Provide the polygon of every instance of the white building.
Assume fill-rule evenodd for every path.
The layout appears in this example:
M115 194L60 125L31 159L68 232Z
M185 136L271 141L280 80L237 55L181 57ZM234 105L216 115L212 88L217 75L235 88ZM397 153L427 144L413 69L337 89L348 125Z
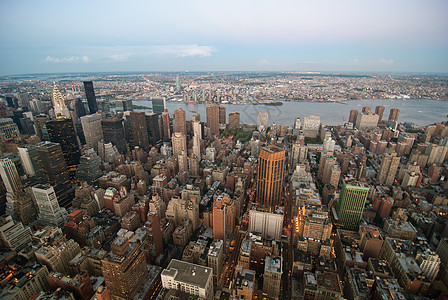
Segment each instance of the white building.
M102 116L99 112L94 114L87 115L80 118L85 138L86 144L89 148L93 148L98 151L98 143L103 137L102 124L101 126Z
M67 219L67 213L65 209L60 207L58 201L57 197L54 190L52 186L40 184L32 187L33 196L36 201L37 206L39 211L38 218L42 223L50 225L50 224L55 225L61 227L66 223Z
M434 252L428 249L425 253L418 253L416 257L416 261L424 274L426 276L432 281L434 280L437 275L439 271L441 261L439 256Z
M8 248L18 252L19 251L26 247L31 240L31 231L29 227L24 227L22 223L14 221L11 216L5 216L0 216L0 239L2 244Z
M188 294L198 296L204 299L210 300L214 298L213 287L213 272L212 268L202 266L182 261L173 258L167 268L162 271L161 278L163 288L168 289L178 290Z
M206 149L206 159L212 162L214 162L216 157L216 152L215 148L209 147L207 148Z
M280 240L282 232L283 224L284 213L282 208L277 210L273 212L268 212L258 209L255 204L249 211L249 231L261 233L263 238L269 239Z

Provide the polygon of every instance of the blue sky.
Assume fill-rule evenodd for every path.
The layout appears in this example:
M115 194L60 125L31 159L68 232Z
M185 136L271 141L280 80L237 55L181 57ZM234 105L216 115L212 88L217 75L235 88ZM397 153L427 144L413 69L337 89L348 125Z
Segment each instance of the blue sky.
M1 0L0 5L0 75L14 74L63 72L152 71L297 71L398 72L448 72L448 1L380 0L300 1L296 0L258 1L247 0L149 1L101 1L47 1Z

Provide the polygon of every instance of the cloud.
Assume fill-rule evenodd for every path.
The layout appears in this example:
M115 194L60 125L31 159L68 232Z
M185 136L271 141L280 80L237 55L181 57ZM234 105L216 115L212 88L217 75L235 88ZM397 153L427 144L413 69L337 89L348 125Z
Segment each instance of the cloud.
M387 59L381 58L379 61L380 63L385 64L394 64L394 60L392 59Z
M123 54L118 54L110 55L109 58L116 62L122 62L127 61L132 54L133 53L125 53Z
M80 62L80 61L85 63L89 62L89 58L86 56L74 56L62 58L58 58L50 56L47 56L44 60L44 62L55 63L69 63Z
M260 63L261 64L266 66L271 65L271 62L267 59L263 59L259 61Z

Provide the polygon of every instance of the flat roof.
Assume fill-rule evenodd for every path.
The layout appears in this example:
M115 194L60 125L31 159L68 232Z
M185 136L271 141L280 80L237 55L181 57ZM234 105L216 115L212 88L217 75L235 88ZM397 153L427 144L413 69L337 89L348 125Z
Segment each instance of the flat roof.
M212 268L202 266L174 259L173 258L167 268L162 271L162 276L169 276L174 278L174 280L200 287L205 289L207 283L213 272Z

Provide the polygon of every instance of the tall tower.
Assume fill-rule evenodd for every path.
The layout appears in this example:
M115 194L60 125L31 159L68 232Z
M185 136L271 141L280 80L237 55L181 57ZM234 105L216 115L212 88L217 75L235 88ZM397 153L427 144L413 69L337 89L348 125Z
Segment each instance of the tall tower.
M391 110L390 108L390 111L388 120L391 121L395 121L395 123L398 119L398 117L400 110L396 108L392 108Z
M179 92L181 91L181 86L179 76L177 76L176 79L176 91Z
M101 125L102 120L102 116L99 112L94 114L87 115L80 118L86 142L86 145L90 148L94 148L97 152L98 148L98 143L103 137L103 133Z
M97 112L98 110L98 108L94 90L93 83L92 81L84 81L84 87L87 100L90 113L91 114L93 114Z
M158 115L154 113L146 113L145 117L146 119L146 124L150 141L151 144L154 145L161 141L161 132L159 119L159 115Z
M213 239L216 240L223 240L225 243L226 227L226 209L227 211L226 205L222 202L222 198L215 200L213 204Z
M53 105L54 111L56 116L61 116L70 117L70 113L68 109L65 104L63 97L58 88L55 82L54 81L53 92Z
M285 150L273 145L261 148L258 160L258 174L257 197L257 201L261 204L272 208L276 205L280 204L284 179L285 159Z
M384 184L387 186L392 186L400 163L400 157L397 156L397 153L393 153L391 154L385 154L381 162L377 177L377 183L380 184Z
M383 106L376 106L375 111L375 115L376 113L379 117L379 122L383 121L382 120L385 109L385 107Z
M234 129L238 129L240 125L240 113L234 111L229 114L229 122L227 128L227 129L231 130Z
M167 109L164 109L163 113L162 111L162 120L163 136L164 140L167 140L171 138L171 127L169 113Z
M75 177L81 154L80 155L80 151L78 141L73 123L71 119L65 118L60 118L48 121L46 125L50 141L55 143L59 143L61 147L70 177L73 178Z
M346 182L344 179L342 182L342 187L339 201L336 206L336 213L334 223L337 227L339 227L350 230L358 230L359 226L362 216L365 204L369 191L369 186L361 182L356 181Z
M40 184L32 187L32 191L38 207L39 211L38 217L39 221L45 224L49 224L61 227L66 223L67 219L67 213L64 209L60 208L54 188L49 185L44 185Z
M220 105L219 108L219 124L226 124L226 108L224 106Z
M207 121L207 125L210 129L211 136L212 135L217 135L219 132L219 107L213 104L212 104L206 108Z
M184 150L185 152L187 151L186 142L186 136L180 133L175 133L172 138L172 141L173 155L176 157L182 153Z
M131 130L131 136L130 143L131 147L139 146L147 151L149 150L149 142L148 131L146 125L146 118L144 112L130 112L129 119Z
M36 210L32 199L30 195L24 191L16 168L14 163L8 158L0 159L0 175L5 185L7 194L6 195L6 214L13 216L15 220L19 221L26 225L30 223L35 220L36 214Z
M178 109L174 111L174 126L173 131L174 133L178 132L181 133L186 136L187 135L186 124L186 115L185 111L181 108Z
M124 131L123 127L122 120L116 117L112 118L106 118L101 121L102 130L105 143L111 143L118 148L119 153L125 153L127 149Z
M159 115L161 115L164 111L166 108L166 103L164 98L153 98L151 99L152 103L152 106L153 112Z

